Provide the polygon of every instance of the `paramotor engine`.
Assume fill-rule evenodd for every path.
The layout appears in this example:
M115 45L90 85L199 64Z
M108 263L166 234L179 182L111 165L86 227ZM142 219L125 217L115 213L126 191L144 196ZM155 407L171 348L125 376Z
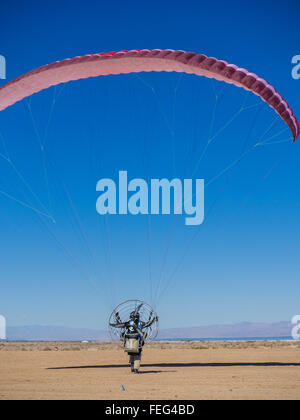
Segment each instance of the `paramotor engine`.
M130 318L130 314L138 310L140 317L140 321L146 323L150 321L155 318L154 322L147 328L143 330L145 341L152 341L157 337L159 325L158 324L158 318L156 313L152 307L148 303L138 300L127 300L116 307L112 312L109 318L109 330L112 341L122 341L122 331L118 328L113 327L110 325L120 321L127 322Z

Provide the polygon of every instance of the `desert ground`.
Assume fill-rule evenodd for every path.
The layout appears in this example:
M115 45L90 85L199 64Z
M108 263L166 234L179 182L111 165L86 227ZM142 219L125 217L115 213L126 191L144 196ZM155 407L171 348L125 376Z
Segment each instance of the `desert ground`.
M127 400L202 399L300 399L300 342L286 341L273 342L267 341L254 341L240 342L156 342L146 345L143 354L141 373L137 375L130 372L127 356L119 345L114 343L0 343L0 400L73 399Z

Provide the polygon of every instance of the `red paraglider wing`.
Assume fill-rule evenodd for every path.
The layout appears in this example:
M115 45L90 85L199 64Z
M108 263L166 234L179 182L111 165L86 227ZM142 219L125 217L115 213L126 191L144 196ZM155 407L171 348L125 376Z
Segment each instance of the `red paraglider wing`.
M205 55L189 52L157 49L153 50L147 49L94 54L68 59L43 66L17 78L0 87L0 111L27 97L49 87L74 80L107 75L157 71L183 72L215 79L238 86L250 91L259 96L274 109L291 129L295 141L299 135L299 124L290 107L273 86L257 75L235 65Z

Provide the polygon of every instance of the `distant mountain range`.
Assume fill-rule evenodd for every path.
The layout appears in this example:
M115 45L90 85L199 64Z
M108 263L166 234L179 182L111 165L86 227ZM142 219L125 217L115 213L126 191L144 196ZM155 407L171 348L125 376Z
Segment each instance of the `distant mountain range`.
M161 330L159 337L161 339L192 338L243 338L247 337L251 338L256 337L258 338L263 337L287 337L291 335L292 326L290 322L282 321L283 322L271 323L256 323L246 322L228 325L216 325L196 327L186 328L176 328Z
M216 325L195 327L177 328L166 329L160 330L158 338L162 340L173 339L194 339L214 338L218 339L223 338L243 338L247 337L251 338L268 337L287 337L291 335L292 326L290 322L283 321L275 323L256 323L246 322L228 325ZM7 327L7 339L11 341L103 341L110 341L109 333L107 331L79 328L60 327L50 326L22 326L18 327Z

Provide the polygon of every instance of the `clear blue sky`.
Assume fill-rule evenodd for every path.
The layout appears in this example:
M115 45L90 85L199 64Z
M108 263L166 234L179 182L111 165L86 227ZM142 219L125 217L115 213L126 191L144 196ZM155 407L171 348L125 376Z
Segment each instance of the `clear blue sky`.
M96 212L96 182L103 177L116 178L119 170L127 170L130 178L191 177L210 135L225 127L210 145L196 172L197 178L212 179L262 137L275 118L274 112L253 95L247 95L243 90L207 79L175 74L142 74L99 78L69 83L62 88L50 89L18 104L0 114L1 152L0 167L0 313L6 316L8 325L57 325L104 328L111 307L128 298L144 299L156 304L162 327L190 326L245 321L276 321L289 319L300 311L299 221L300 207L299 184L299 145L283 141L291 137L283 122L278 121L268 135L270 145L256 148L237 165L217 178L206 190L206 221L200 228L185 226L183 217L163 216L99 216ZM291 78L291 57L300 53L299 36L300 5L298 1L170 1L132 2L12 1L1 4L0 53L7 59L7 80L41 65L73 56L124 49L165 48L188 50L214 56L247 68L265 78L285 97L299 118L300 114L300 81ZM154 291L159 283L163 292L159 301L154 300ZM36 211L46 211L56 220L56 225ZM227 126L242 105L246 108ZM11 164L2 156L11 158Z

